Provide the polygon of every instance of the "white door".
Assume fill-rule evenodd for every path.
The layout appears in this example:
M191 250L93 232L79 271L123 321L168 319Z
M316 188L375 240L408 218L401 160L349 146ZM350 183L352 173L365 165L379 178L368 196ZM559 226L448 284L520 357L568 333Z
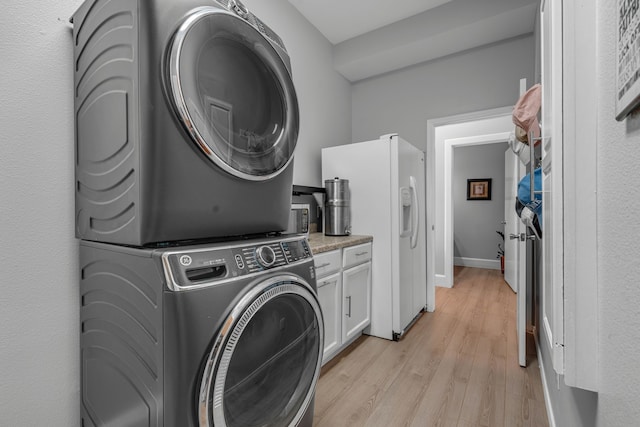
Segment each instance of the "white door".
M526 237L528 233L527 228L522 221L518 220L516 233L517 237L513 239L518 244L517 255L517 306L516 319L518 343L518 354L520 366L526 367L526 341L527 307L530 296L527 289L527 264L529 259L528 252L531 246ZM526 167L520 161L516 161L516 185L525 174ZM520 95L524 94L527 90L526 83L526 79L520 79Z
M527 303L528 299L527 284L527 264L528 260L527 251L530 246L527 239L522 237L527 236L526 226L519 220L517 234L520 238L514 240L518 242L518 248L517 252L518 256L517 267L517 308L516 317L518 341L518 353L520 366L526 367L526 339Z
M359 335L364 328L370 324L371 318L371 260L367 262L343 271L343 297L342 342L344 343Z
M398 304L393 306L399 311L394 314L393 333L401 333L411 321L415 315L413 308L413 263L412 236L417 206L414 189L412 187L412 172L411 157L413 153L410 144L400 141L396 136L392 142L392 171L397 168L396 173L398 178L397 183L398 189L396 190L397 198L395 204L399 220L397 233L399 270L399 283L395 284L394 298L397 298ZM397 158L393 159L395 154Z
M399 272L399 282L397 288L398 307L398 313L394 313L393 333L402 333L418 314L426 305L426 263L424 229L425 223L424 208L424 154L408 142L397 138L397 166L391 165L398 177L396 206L398 218Z
M518 241L518 224L520 220L517 215L515 208L515 203L517 191L517 170L519 161L514 152L509 148L505 153L505 195L504 218L505 223L504 230L505 243L504 244L504 280L507 282L514 292L517 292L518 286L517 280L518 266L518 250L519 246Z
M510 149L505 152L505 270L504 279L517 295L517 301L516 322L518 342L518 357L520 366L526 366L526 356L527 282L527 252L526 227L516 213L515 205L518 183L525 174L525 167Z
M412 307L414 315L425 309L427 305L427 292L426 245L426 227L425 184L425 164L424 153L416 149L412 157L412 179L410 185L414 199L414 222L410 244L412 248L413 264L413 305Z

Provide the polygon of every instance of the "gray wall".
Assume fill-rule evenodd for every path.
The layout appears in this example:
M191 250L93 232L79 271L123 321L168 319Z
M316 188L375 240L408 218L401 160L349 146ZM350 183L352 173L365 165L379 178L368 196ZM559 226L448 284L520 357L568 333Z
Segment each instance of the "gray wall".
M534 76L534 55L535 45L533 36L528 36L465 52L362 81L353 85L352 128L352 142L374 139L386 133L395 132L426 152L427 120L458 114L514 105L519 96L519 79L526 78L530 83Z
M495 263L499 243L504 248L503 240L495 231L503 231L505 186L504 179L504 154L508 146L507 142L464 147L457 147L453 149L452 198L454 210L454 257L472 258L486 260ZM467 179L492 178L491 200L467 200Z
M0 20L0 50L2 54L0 89L3 101L0 105L0 138L3 149L0 158L0 209L2 244L0 248L1 274L5 285L0 295L0 424L6 426L77 426L79 421L79 360L78 331L79 305L77 289L77 244L74 238L74 162L72 46L68 20L81 1L44 2L30 0L22 2L14 1L4 4Z
M77 259L78 243L74 237L74 165L72 42L68 19L81 4L81 0L62 0L51 2L26 0L5 2L0 17L0 49L2 56L0 87L0 138L2 145L0 164L1 271L4 286L0 296L0 426L58 426L71 427L79 425L79 316ZM246 4L279 33L290 51L301 111L301 127L294 174L297 184L320 185L320 151L322 147L348 141L351 136L351 99L349 83L332 69L331 46L286 0L245 0Z
M557 376L552 366L552 358L548 344L548 338L545 333L545 329L541 325L538 329L540 334L538 342L540 346L540 351L544 365L544 371L541 372L545 377L548 388L549 397L553 410L556 426L572 426L589 427L596 426L598 407L598 394L593 392L576 388L566 386L564 382L564 376ZM624 426L632 424L624 424L603 423L602 426Z
M597 2L598 78L598 88L597 155L597 218L598 256L599 340L599 377L600 385L598 409L598 425L614 426L631 425L640 421L640 265L637 258L640 253L640 222L635 214L640 208L640 188L637 184L637 173L640 163L640 117L637 113L622 122L615 121L616 77L616 9L607 2Z

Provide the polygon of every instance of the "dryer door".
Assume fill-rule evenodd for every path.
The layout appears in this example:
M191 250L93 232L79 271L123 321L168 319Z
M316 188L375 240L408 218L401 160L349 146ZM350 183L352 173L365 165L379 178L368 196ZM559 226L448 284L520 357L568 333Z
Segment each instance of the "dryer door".
M324 331L321 310L314 291L309 284L297 276L282 275L257 284L240 301L227 318L217 336L207 360L198 398L197 407L200 427L224 427L295 426L302 419L313 398L322 360Z
M269 179L277 175L291 162L298 136L299 116L297 99L290 71L272 43L253 25L246 20L228 11L213 7L198 8L184 21L175 34L168 56L169 91L178 117L193 140L205 155L228 173L247 180L260 181ZM255 17L247 15L259 25Z

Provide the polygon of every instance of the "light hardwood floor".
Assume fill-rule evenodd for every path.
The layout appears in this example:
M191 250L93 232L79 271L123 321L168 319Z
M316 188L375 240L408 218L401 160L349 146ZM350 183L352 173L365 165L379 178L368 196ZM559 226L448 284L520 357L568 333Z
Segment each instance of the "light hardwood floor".
M534 351L528 355L528 368L518 366L515 322L516 296L504 281L500 271L472 268L456 268L455 287L451 289L438 288L436 292L436 312L424 314L399 343L368 336L362 337L323 368L316 392L314 427L367 426L395 427L400 426L485 426L489 427L548 426L538 363Z

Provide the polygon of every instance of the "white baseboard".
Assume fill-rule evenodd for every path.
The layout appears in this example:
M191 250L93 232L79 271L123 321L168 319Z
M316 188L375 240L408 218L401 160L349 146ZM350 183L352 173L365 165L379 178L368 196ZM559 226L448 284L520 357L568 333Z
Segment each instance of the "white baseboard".
M440 287L448 288L452 288L453 284L447 282L446 277L447 276L443 275L436 274L435 277L435 286Z
M499 260L494 260L482 259L463 257L454 257L454 265L459 266L480 268L489 269L500 270L501 268Z
M548 384L546 378L543 359L538 341L536 335L534 334L536 345L537 356L538 360L543 391L545 403L546 408L548 417L549 427L555 427L557 426L553 410L550 399Z

